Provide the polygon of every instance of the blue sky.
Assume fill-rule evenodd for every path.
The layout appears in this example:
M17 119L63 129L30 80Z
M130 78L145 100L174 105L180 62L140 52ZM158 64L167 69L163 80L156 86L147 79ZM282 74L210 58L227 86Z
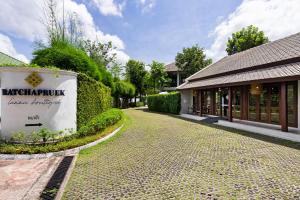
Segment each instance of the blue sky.
M173 61L177 53L184 47L189 47L196 44L204 48L207 55L215 61L224 56L226 41L232 32L236 31L247 25L253 24L264 30L271 41L300 31L299 0L289 0L285 1L275 0L181 0L65 0L66 11L78 13L83 26L85 37L93 40L98 39L103 42L111 40L117 47L118 59L124 64L129 58L136 59L149 63L153 60L168 63ZM35 39L44 39L44 28L40 22L43 17L41 14L42 0L13 0L9 1L0 0L1 5L0 10L0 50L13 56L27 61L31 59ZM297 24L292 26L289 24Z

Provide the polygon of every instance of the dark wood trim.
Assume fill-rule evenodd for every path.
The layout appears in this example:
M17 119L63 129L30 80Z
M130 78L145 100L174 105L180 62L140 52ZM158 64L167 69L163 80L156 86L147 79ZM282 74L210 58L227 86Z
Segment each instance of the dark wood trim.
M228 89L228 121L232 122L232 89L230 86Z
M241 91L242 98L242 102L241 104L242 108L241 110L242 114L242 118L243 120L247 120L248 118L248 86L244 85L243 87L242 85L242 93Z
M280 92L280 118L281 130L287 132L288 130L288 120L287 97L287 84L284 82L281 83Z
M222 93L223 92L219 91L219 96L220 100L219 98L220 103L220 107L219 110L220 108L220 112L219 116L222 117L223 113L222 104Z
M211 92L211 114L214 115L217 113L215 111L216 107L215 102L216 104L215 97L215 89L212 89Z
M284 65L292 63L300 62L300 57L293 57L295 58L291 58L283 60L263 64L246 68L235 70L229 71L222 73L220 73L212 75L199 78L197 78L189 80L189 82L191 82L208 79L211 78L234 74L244 72L256 70L258 69L262 69Z
M202 102L202 97L203 95L202 90L199 90L199 115L202 116L202 109L203 111Z
M295 118L294 127L298 128L298 81L294 83L294 104L295 114Z

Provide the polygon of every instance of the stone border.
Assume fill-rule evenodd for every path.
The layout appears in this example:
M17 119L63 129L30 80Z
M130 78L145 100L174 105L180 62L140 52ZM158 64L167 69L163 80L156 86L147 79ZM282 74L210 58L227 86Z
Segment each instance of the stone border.
M112 133L109 134L104 137L97 140L88 144L71 149L66 150L57 152L53 152L41 154L0 154L0 159L5 160L22 160L39 159L43 159L52 157L63 156L73 155L77 154L80 150L88 148L96 145L106 140L107 140L113 136L123 128L124 124L119 127L120 128L115 129Z

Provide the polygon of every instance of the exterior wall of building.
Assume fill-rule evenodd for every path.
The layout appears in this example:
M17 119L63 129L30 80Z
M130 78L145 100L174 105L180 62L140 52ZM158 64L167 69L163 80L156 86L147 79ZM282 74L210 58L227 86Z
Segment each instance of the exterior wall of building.
M300 80L298 80L298 128L300 131Z
M43 69L8 67L3 67L0 69L1 85L1 136L6 139L10 138L12 134L21 131L27 134L29 134L42 128L46 128L52 130L63 131L67 129L72 129L76 132L76 118L77 96L77 80L76 73L64 71L55 71L47 69ZM42 82L35 87L26 80L33 72L36 72L37 76L41 78ZM15 89L16 92L12 91Z
M195 103L196 113L200 115L212 115L219 116L230 121L234 118L235 119L280 125L282 131L288 131L288 127L300 129L300 81L293 81L281 82L257 83L247 85L202 89L196 90L197 95L195 97ZM188 98L189 94L186 93L187 90L182 92L182 112L192 112L187 108L192 106L193 97ZM190 98L192 102L187 102Z
M180 90L181 96L181 113L189 113L189 108L192 108L193 104L193 90L182 90L181 92Z

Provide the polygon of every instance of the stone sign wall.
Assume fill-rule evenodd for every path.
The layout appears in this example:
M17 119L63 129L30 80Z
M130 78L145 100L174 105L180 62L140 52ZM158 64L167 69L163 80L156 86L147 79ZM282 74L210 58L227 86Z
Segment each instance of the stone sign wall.
M76 131L76 116L77 94L77 82L76 73L73 72L45 69L25 68L17 67L0 67L1 93L1 136L6 139L10 139L11 135L17 132L22 131L28 134L41 128L46 128L52 130L63 131L68 129Z

